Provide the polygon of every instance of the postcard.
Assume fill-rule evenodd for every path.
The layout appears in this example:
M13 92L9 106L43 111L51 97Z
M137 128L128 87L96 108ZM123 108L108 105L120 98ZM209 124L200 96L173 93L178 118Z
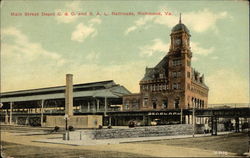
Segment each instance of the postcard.
M249 1L213 1L203 0L179 1L161 0L157 1L143 0L130 1L68 0L57 1L53 0L40 1L36 0L2 0L1 5L1 118L1 157L80 157L192 157L249 156L249 113Z

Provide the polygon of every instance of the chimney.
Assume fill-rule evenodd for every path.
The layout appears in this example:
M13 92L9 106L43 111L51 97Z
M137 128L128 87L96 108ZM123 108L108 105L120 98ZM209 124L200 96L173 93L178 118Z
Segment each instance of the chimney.
M65 115L72 116L73 116L73 75L71 74L66 74L66 83L65 98Z

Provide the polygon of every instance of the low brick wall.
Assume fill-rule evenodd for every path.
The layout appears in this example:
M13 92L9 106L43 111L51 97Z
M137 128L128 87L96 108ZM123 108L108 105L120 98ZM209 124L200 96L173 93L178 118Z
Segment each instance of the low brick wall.
M179 125L173 125L155 126L137 127L133 128L119 129L102 129L87 131L78 131L70 132L70 140L84 140L81 138L86 137L88 137L94 139L101 139L120 138L124 138L143 137L147 137L164 136L183 135L191 135L192 133L192 125L188 124L181 124Z

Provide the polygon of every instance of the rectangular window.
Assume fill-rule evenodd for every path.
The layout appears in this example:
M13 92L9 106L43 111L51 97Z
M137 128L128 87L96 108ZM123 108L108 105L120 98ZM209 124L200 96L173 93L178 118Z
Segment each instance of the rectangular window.
M190 72L187 72L187 77L190 78Z
M181 89L181 84L179 83L174 83L172 88L175 89Z
M172 77L175 78L177 77L177 72L172 72Z
M189 66L190 68L191 64L191 63L188 59L187 62L187 66Z
M176 89L177 89L177 83L173 83L173 87L171 88Z
M176 59L174 60L173 61L173 66L177 66L181 65L181 60L180 59Z
M180 77L181 76L181 72L179 72L181 71L177 72L177 77Z

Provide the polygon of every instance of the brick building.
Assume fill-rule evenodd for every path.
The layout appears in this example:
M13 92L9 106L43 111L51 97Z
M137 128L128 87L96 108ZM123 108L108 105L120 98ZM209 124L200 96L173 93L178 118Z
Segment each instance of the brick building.
M171 43L168 54L153 68L147 68L144 76L140 82L140 93L132 94L127 95L123 96L123 110L148 110L179 109L186 109L191 108L195 105L195 108L207 108L208 92L209 90L204 81L204 75L200 73L191 67L192 55L190 44L190 39L191 35L188 29L181 21L181 16L179 22L176 26L173 27L170 35L171 39Z

